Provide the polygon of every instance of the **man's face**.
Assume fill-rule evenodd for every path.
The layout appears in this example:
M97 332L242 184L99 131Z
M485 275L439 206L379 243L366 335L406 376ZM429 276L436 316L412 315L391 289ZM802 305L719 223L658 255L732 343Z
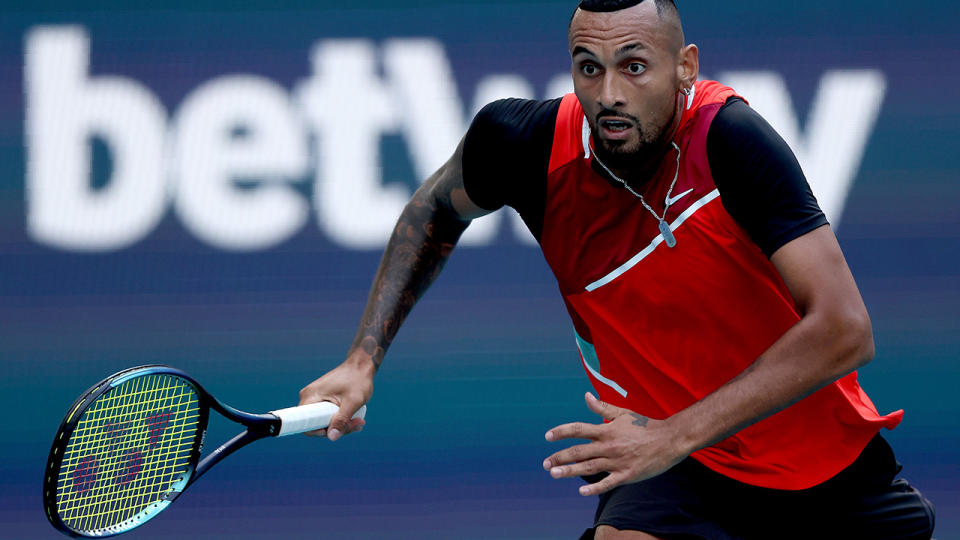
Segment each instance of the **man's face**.
M571 21L569 39L574 87L595 139L603 154L619 160L654 150L670 135L679 107L678 91L679 87L678 60L683 39L679 24L670 19L660 19L654 2L650 0L620 11L601 13L578 10Z

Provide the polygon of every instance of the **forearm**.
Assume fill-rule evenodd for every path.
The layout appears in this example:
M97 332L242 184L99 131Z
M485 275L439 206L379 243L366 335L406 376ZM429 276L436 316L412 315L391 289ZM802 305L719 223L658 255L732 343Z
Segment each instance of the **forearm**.
M369 293L368 301L356 334L345 361L300 390L300 404L328 401L338 404L341 410L331 419L327 432L319 431L313 435L325 435L336 441L341 435L362 429L363 420L351 419L352 415L372 397L374 376L399 328L415 304L438 275L463 232L471 220L488 212L472 203L465 191L462 173L462 155L463 145L462 140L451 158L417 190L400 215L384 253Z
M855 313L845 317L834 314L810 313L789 330L742 373L706 397L668 419L678 437L680 445L690 453L723 440L743 429L786 408L856 369L870 360L873 355L872 331L864 310L862 317Z
M789 330L739 376L694 404L664 420L657 420L599 401L588 393L586 399L588 407L608 421L600 426L576 422L555 427L545 434L548 441L571 438L590 439L590 443L561 450L545 460L544 466L554 478L585 476L604 471L609 473L597 482L579 488L580 495L598 495L625 483L637 482L660 474L681 461L695 451L723 440L744 428L785 408L856 368L872 357L872 339L868 319L854 312L851 318L815 314L805 317Z
M459 219L447 200L437 195L433 178L415 194L400 216L382 258L370 291L366 307L347 359L368 360L378 369L388 348L405 318L440 272L469 221Z

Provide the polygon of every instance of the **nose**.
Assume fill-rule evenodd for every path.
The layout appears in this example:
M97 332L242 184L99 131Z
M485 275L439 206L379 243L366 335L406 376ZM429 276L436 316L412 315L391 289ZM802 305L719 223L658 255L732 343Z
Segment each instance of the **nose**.
M615 109L625 106L625 101L623 83L616 70L608 70L604 75L601 84L600 92L598 96L598 104L605 108L611 109Z

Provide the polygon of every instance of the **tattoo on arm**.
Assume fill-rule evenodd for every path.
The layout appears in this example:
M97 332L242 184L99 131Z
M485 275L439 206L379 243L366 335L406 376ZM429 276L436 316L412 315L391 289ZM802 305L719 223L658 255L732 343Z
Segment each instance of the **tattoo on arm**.
M633 425L640 427L646 427L649 421L649 418L639 414L635 413L631 413L634 418Z
M461 218L454 209L451 198L454 190L464 190L460 162L460 148L451 161L427 181L414 195L401 214L383 256L369 295L368 302L351 349L360 350L369 355L377 369L403 321L416 303L439 274L469 222Z

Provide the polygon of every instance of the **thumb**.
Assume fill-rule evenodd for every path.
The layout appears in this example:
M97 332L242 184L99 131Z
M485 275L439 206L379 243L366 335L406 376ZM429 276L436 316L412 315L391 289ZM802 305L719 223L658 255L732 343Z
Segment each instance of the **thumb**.
M365 410L363 403L358 403L344 400L341 404L339 409L332 417L327 430L327 436L329 440L335 441L345 434L360 430L365 425L365 421L363 417Z
M338 440L342 435L349 432L349 420L359 407L348 402L342 402L338 411L331 418L327 431L327 436L329 440L334 441Z
M591 411L601 416L607 420L611 420L623 414L626 410L612 405L600 400L590 392L585 393L585 400L588 407Z

